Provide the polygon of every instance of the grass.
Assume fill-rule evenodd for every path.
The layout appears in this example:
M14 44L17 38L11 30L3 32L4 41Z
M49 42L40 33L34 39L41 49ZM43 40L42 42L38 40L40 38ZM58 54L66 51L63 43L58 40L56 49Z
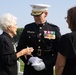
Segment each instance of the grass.
M20 66L20 71L23 72L24 66L24 65L23 61L19 58Z

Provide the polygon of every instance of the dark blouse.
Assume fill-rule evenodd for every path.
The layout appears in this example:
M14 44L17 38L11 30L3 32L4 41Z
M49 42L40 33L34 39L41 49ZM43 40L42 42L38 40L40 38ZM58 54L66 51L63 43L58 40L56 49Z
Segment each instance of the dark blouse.
M14 49L12 42L12 38L6 33L4 31L0 36L0 75L17 75L17 59Z
M66 62L62 75L76 75L76 32L71 32L73 33L69 33L62 36L60 41L59 48L60 48L59 51L62 55L66 57Z

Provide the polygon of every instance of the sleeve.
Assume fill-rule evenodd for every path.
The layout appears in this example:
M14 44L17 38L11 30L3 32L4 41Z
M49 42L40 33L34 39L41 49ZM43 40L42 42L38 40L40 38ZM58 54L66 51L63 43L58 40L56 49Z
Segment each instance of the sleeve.
M7 41L0 40L0 61L1 59L0 63L4 64L5 65L12 65L17 63L17 58L12 46L10 47ZM10 45L11 45L11 44L10 43Z
M73 46L72 40L69 39L71 38L69 38L65 35L63 35L60 40L59 47L59 52L63 55L68 58L74 58L76 54L75 55L75 50Z
M56 38L53 43L53 47L54 51L58 51L59 49L58 50L59 43L61 36L60 30L59 27L56 27L55 32L56 30Z

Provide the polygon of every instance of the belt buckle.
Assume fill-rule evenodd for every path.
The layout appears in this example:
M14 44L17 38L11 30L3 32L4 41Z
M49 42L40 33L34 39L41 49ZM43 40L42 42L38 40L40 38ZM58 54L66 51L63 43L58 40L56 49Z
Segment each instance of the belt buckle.
M37 55L40 56L41 56L41 49L38 49Z

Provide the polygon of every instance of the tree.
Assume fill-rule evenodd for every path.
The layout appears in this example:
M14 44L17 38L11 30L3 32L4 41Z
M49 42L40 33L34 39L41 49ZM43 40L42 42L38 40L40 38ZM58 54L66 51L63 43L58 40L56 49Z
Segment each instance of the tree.
M17 31L17 35L15 35L13 39L14 39L15 43L19 41L20 36L23 30L23 28L18 28Z

